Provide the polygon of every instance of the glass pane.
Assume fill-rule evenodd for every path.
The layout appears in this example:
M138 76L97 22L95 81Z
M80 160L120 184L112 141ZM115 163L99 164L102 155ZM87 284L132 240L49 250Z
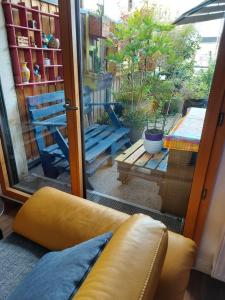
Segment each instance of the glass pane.
M199 0L186 4L175 1L160 1L160 5L151 6L142 1L133 1L133 7L128 5L128 1L113 2L108 0L102 1L89 1L85 0L81 12L81 22L83 65L83 99L84 111L83 115L85 146L85 167L88 183L87 198L100 203L129 213L142 212L162 221L172 230L182 233L202 131L220 38L223 20L216 20L180 26L171 25L174 20L187 10L198 4Z
M1 83L1 95L0 99L1 111L1 134L11 186L31 193L43 186L52 186L65 191L71 191L68 156L67 125L64 104L62 53L60 46L60 40L58 6L42 3L35 1L39 7L31 9L31 1L25 1L25 6L17 5L19 1L3 2L0 6L0 33L1 45L0 49L1 65L0 71Z

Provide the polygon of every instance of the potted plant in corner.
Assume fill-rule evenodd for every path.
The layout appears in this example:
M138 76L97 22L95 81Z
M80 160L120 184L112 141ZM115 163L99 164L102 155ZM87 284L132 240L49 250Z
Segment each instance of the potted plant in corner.
M208 68L203 70L200 70L193 74L192 78L184 83L183 90L182 89L184 100L185 100L183 105L182 114L183 116L186 115L187 111L189 107L206 108L207 106L208 98L212 80L213 75L214 73L215 63L210 57L209 61Z
M170 115L170 107L177 93L177 91L174 82L171 80L163 80L158 76L154 75L149 80L149 90L148 94L151 101L150 106L151 119L147 121L147 128L144 133L144 147L147 152L151 154L155 154L161 151L163 144L163 139L165 131L166 122ZM150 127L152 128L149 128L149 123L151 124Z
M170 51L170 39L168 34L175 26L160 22L155 16L155 12L154 7L149 7L146 5L139 9L135 10L132 14L123 17L121 22L115 25L114 29L107 41L107 45L111 49L116 47L116 51L111 51L107 58L107 62L114 64L119 72L117 73L120 77L121 84L119 90L114 95L115 100L123 105L124 108L122 118L124 125L130 129L130 137L132 143L136 142L142 135L146 123L146 119L149 114L149 100L146 91L148 88L147 78L157 70L159 60L168 55Z

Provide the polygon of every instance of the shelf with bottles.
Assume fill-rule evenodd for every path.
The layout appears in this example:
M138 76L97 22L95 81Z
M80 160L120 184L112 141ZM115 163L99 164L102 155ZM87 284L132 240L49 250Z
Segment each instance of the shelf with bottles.
M13 71L15 80L15 85L18 87L38 85L55 84L59 82L63 82L62 51L60 48L60 44L59 15L45 12L39 10L38 7L26 7L25 3L21 2L17 4L7 1L2 2L5 17L9 46L12 62ZM46 17L48 22L52 24L54 29L54 33L45 34L42 25L42 16ZM48 55L51 61L50 66L46 66L44 61Z

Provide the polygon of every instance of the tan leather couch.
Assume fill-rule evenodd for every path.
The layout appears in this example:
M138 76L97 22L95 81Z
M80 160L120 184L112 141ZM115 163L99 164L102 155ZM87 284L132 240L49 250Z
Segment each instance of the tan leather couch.
M195 246L194 242L179 235L168 231L163 224L144 215L135 215L131 216L77 197L64 193L55 189L46 187L39 190L25 203L18 213L14 222L14 231L39 244L52 250L59 250L76 244L108 231L113 231L113 237L105 248L73 299L80 300L92 299L101 300L135 300L139 299L172 300L182 300L189 278L190 270L194 261Z

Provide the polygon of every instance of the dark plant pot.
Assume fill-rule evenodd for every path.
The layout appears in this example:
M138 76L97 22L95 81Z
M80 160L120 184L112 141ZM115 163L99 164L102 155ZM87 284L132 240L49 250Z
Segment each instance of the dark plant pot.
M131 143L133 144L138 141L138 140L142 138L143 133L144 129L144 124L143 122L143 126L138 127L133 124L131 124L127 121L123 121L124 128L125 127L126 127L130 129L129 135Z
M145 139L151 141L159 141L163 139L163 132L162 130L154 129L147 129L145 132Z
M192 107L201 108L207 108L207 106L208 100L206 99L187 99L189 100L185 100L184 105L183 103L182 116L185 116L187 113L188 108Z
M130 135L129 133L130 139L132 144L136 142L141 138L142 138L142 135L144 128L132 128L131 126L130 131Z

